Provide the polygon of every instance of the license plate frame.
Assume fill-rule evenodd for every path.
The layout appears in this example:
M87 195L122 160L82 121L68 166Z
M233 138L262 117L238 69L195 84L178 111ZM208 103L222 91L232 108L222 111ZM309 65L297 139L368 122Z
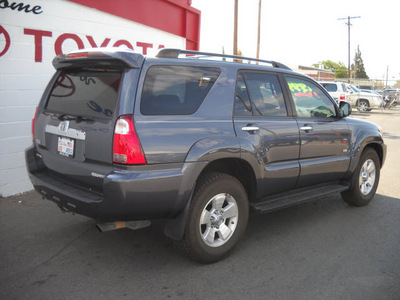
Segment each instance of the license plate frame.
M75 140L67 137L59 136L58 138L57 151L59 155L67 157L73 158L75 154Z

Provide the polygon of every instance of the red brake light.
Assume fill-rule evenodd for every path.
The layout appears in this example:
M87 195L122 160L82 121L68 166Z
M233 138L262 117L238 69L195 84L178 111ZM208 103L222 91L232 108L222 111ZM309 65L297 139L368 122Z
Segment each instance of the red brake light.
M343 94L340 95L340 100L345 100L345 95Z
M121 164L146 164L146 159L141 145L134 126L133 115L125 115L120 117L119 117L115 125L113 147L113 162Z
M34 118L32 120L32 139L35 140L35 122L37 114L38 108L39 107L36 107L35 114L34 113Z
M88 57L88 52L82 52L80 53L72 53L67 55L67 58L83 58Z

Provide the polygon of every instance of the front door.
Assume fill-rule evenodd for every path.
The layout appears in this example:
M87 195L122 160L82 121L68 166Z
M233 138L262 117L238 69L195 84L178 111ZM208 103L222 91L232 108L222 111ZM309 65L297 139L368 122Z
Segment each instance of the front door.
M322 89L311 81L303 78L287 76L286 80L293 102L297 116L296 118L300 134L300 155L299 160L301 170L299 180L297 184L298 187L339 180L343 178L348 169L350 161L349 148L351 141L351 133L345 119L338 116L338 108Z

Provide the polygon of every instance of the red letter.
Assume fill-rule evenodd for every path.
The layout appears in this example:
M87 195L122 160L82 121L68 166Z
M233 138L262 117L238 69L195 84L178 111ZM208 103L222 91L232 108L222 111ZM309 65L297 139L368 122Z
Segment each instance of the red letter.
M48 37L52 37L52 32L48 31L37 30L31 29L26 29L25 27L24 32L24 34L31 35L35 36L34 37L35 47L35 62L42 62L42 37L46 36Z
M82 41L77 35L73 34L62 34L62 35L58 37L55 43L55 51L56 55L58 55L62 54L62 45L65 40L70 39L74 40L77 44L78 45L78 49L83 49L84 47L84 45Z
M86 36L92 48L98 48L98 47L94 40L92 36ZM108 43L109 45L110 39L111 38L106 38L103 42L100 47L107 47Z
M124 45L128 47L129 49L133 50L133 46L128 41L124 40L119 40L112 46L114 47L118 47L122 45Z
M147 49L149 48L153 48L153 44L138 42L136 43L138 47L142 47L143 49L142 53L145 55L147 55Z
M0 52L0 57L4 55L8 50L11 44L11 40L9 35L7 31L0 25L0 34L4 34L5 42L5 46L3 50L3 51Z

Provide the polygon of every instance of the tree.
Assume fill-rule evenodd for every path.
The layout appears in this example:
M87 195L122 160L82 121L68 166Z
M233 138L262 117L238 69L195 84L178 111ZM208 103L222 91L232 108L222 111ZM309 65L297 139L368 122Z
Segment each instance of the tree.
M319 68L322 65L324 69L329 70L330 70L333 72L335 72L335 78L347 78L347 69L344 64L345 63L339 62L334 62L330 60L327 60L320 62L317 64L313 64L313 67Z
M358 45L355 55L354 60L354 64L352 64L351 69L352 73L354 74L354 78L360 78L369 79L368 75L366 73L362 57L361 56L361 52Z

